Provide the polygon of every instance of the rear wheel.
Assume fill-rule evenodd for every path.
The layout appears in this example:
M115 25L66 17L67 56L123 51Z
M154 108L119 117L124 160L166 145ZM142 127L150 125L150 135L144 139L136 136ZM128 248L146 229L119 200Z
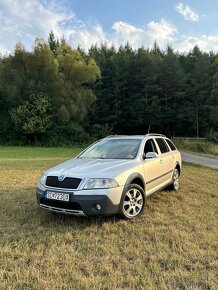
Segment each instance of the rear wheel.
M145 205L145 195L144 191L139 185L135 184L130 184L127 190L124 195L122 203L122 209L121 213L124 218L128 219L132 219L138 216L143 212Z
M174 169L172 184L169 186L169 189L177 191L179 188L180 183L179 182L179 172L177 168Z

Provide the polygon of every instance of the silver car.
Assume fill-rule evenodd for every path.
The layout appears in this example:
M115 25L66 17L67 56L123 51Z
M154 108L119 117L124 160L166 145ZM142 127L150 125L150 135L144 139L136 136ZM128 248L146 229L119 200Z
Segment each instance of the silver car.
M171 140L160 134L148 134L144 136L109 136L95 143L90 146L76 157L68 161L62 163L44 172L38 183L36 193L38 203L40 207L49 210L62 213L82 216L105 215L119 214L128 219L132 219L140 215L144 209L147 196L166 187L176 190L179 188L179 178L181 170L181 155Z

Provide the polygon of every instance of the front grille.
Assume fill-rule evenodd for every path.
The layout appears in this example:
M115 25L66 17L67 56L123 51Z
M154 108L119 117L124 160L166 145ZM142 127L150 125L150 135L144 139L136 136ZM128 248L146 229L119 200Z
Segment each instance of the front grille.
M46 186L54 187L59 188L77 189L82 179L76 178L66 177L63 181L59 181L57 176L48 176L46 180Z
M43 197L41 197L40 201L40 205L41 204L54 207L59 208L74 210L82 210L80 205L78 203L74 202L70 202L68 203L60 201L47 199Z

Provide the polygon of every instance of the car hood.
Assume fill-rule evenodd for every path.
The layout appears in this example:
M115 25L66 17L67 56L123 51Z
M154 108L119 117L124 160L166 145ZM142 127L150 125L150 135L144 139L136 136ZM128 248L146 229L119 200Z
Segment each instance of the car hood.
M50 169L45 172L46 175L54 176L58 176L62 175L83 178L90 178L94 177L103 178L114 178L125 171L130 169L136 166L137 161L133 160L113 159L103 159L79 158L75 158L62 163Z

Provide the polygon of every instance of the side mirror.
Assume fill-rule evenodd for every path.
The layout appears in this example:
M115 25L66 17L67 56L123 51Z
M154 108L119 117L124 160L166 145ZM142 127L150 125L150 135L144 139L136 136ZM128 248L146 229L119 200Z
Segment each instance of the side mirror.
M150 159L159 157L158 156L158 154L154 152L147 152L145 156L145 159Z

